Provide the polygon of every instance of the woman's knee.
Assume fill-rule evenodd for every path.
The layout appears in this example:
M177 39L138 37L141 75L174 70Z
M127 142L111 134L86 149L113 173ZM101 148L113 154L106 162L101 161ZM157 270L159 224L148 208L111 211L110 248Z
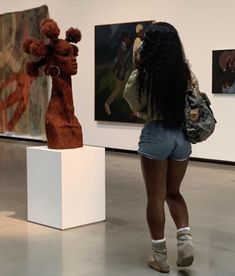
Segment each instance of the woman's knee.
M181 193L179 191L175 191L173 192L167 192L166 199L167 202L176 201L181 199L182 197Z
M155 205L159 205L164 204L164 202L166 198L166 196L162 194L163 195L153 196L148 196L147 200L148 204Z

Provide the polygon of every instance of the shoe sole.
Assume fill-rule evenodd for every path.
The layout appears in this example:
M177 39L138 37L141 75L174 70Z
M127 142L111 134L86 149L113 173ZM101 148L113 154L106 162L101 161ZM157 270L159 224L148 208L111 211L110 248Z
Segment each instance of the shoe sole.
M148 266L159 272L164 273L169 273L170 269L168 268L163 268L159 267L155 261L153 260L148 260L147 265L148 263Z
M180 267L187 267L192 265L194 258L195 257L192 256L188 257L179 262L177 262L177 266Z

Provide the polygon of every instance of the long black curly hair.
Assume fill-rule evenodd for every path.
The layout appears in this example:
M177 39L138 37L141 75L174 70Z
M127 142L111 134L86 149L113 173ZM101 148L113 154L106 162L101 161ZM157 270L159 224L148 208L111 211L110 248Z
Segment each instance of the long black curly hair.
M141 47L139 65L139 78L139 100L141 97L142 93L146 93L148 98L150 112L152 118L156 117L167 127L179 126L182 123L185 99L188 84L191 80L189 67L185 58L184 51L177 31L171 24L164 22L157 22L148 27L145 33L144 39Z

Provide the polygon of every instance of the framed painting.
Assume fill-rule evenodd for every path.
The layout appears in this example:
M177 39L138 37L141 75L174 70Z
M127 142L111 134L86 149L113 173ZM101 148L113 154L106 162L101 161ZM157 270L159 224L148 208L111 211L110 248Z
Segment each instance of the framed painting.
M136 49L140 46L145 30L154 21L146 21L142 22L138 22L103 25L95 26L95 121L129 122L138 123L144 122L135 116L129 107L129 106L123 97L123 90L127 80L134 67L134 54Z
M42 38L39 28L40 21L48 16L48 9L45 5L40 7L19 12L8 13L0 15L0 136L10 136L27 138L45 140L44 116L48 103L48 88L46 76L40 76L36 79L27 75L25 71L25 65L29 58L22 48L22 44L27 37Z
M212 93L221 94L235 94L235 50L214 50L212 56Z

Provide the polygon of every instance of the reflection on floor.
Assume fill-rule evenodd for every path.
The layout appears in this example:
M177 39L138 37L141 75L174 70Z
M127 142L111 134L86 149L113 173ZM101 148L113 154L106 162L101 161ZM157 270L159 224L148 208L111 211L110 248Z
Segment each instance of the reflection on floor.
M145 260L150 252L148 231L145 220L145 209L146 199L139 162L137 155L112 152L106 152L107 221L105 222L62 231L27 222L26 171L26 147L38 144L1 139L0 146L0 276L101 276L132 275L138 276L157 275L163 275L147 267ZM195 262L192 267L185 269L178 269L175 264L176 254L175 228L167 210L166 235L171 271L169 275L185 276L190 275L210 276L235 275L235 206L234 202L235 194L235 168L232 166L193 162L191 161L182 187L182 191L188 204L190 215L196 254Z

